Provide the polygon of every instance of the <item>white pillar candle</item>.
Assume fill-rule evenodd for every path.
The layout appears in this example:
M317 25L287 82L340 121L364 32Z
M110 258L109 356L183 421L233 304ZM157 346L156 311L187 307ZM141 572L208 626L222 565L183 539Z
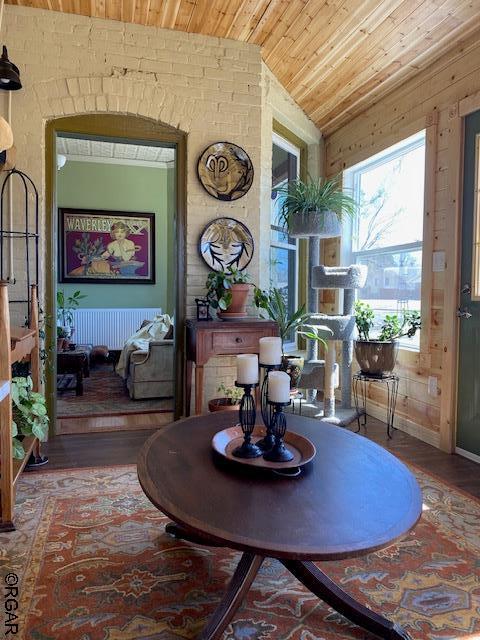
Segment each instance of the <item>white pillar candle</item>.
M259 339L259 347L260 353L259 360L261 364L270 365L278 365L281 363L282 351L281 337L264 337Z
M237 356L237 382L241 384L253 384L258 383L259 379L258 364L258 356L255 354L242 354Z
M280 371L273 371L269 373L268 382L268 400L275 402L288 403L290 399L290 377L287 373Z

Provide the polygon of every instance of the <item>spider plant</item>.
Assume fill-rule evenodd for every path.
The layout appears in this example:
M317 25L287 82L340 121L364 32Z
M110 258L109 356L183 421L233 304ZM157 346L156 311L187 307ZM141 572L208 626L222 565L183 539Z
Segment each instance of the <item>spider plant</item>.
M321 178L314 180L310 176L306 182L299 179L292 180L277 189L280 199L281 208L278 222L288 230L292 225L292 217L299 215L303 215L334 212L340 222L345 217L353 218L357 210L357 205L353 198L342 190L342 183L341 174L330 179Z

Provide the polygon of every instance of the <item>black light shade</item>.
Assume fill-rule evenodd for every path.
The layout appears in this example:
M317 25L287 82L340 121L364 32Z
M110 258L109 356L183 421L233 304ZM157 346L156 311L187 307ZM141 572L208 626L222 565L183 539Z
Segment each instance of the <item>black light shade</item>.
M0 90L7 90L9 91L18 90L22 88L20 80L19 69L9 60L6 46L3 46L3 50L0 59Z

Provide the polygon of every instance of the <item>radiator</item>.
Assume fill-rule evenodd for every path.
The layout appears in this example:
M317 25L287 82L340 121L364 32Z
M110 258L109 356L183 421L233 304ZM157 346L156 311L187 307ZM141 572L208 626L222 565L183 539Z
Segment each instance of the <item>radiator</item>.
M110 349L122 349L126 340L139 329L143 320L150 320L162 312L160 308L137 308L133 309L125 308L95 309L78 309L74 311L74 320L75 332L73 338L74 342L80 344L105 345Z

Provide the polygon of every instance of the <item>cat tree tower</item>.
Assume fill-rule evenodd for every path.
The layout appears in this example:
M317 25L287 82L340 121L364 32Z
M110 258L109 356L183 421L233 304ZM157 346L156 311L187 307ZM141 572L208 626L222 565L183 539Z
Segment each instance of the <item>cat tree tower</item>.
M324 360L318 359L317 342L309 341L307 358L301 379L302 388L313 390L323 390L324 395L323 406L323 420L343 426L348 424L358 415L352 406L351 389L351 368L353 353L353 337L355 325L354 307L356 289L361 288L365 285L367 274L367 267L362 265L352 265L348 267L329 267L322 265L313 266L310 260L310 287L314 293L313 300L316 312L309 308L311 315L310 324L327 326L333 333L328 339L328 348ZM323 289L343 289L343 314L339 315L318 314L318 291ZM337 410L335 399L335 390L339 385L339 368L336 362L336 341L342 341L341 405Z

